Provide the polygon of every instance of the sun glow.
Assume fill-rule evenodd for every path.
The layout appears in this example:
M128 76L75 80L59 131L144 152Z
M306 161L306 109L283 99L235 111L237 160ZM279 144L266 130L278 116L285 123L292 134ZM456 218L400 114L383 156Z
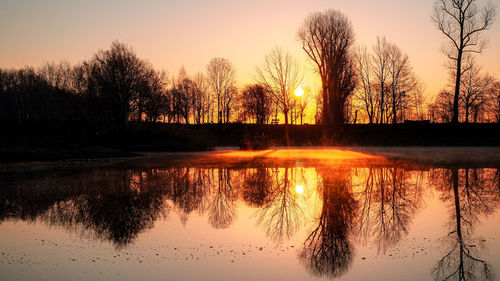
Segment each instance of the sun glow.
M295 192L300 195L304 193L304 189L303 185L296 185L295 188Z
M300 85L294 92L295 96L299 97L303 95L304 93L304 91Z

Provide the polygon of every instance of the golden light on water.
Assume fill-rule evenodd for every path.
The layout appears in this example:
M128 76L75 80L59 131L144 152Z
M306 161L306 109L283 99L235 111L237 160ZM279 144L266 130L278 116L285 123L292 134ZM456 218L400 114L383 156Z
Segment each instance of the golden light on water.
M295 96L299 97L303 95L304 93L304 91L300 85L294 92Z
M332 160L344 160L367 159L376 159L381 157L365 153L354 151L338 149L267 149L269 150L251 151L225 151L214 154L217 156L229 157L248 158L294 159L309 159Z

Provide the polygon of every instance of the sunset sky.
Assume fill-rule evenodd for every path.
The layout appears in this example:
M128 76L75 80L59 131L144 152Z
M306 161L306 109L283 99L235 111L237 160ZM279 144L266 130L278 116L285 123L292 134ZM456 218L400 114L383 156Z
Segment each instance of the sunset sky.
M378 35L385 36L408 54L416 73L426 85L426 95L433 95L448 83L445 56L440 53L440 47L445 39L430 21L434 0L411 1L407 0L358 0L354 1L324 0L293 1L289 0L270 1L266 0L241 1L235 0L187 0L137 1L55 0L2 0L0 4L0 67L5 68L29 65L39 66L44 62L66 60L72 63L77 63L92 56L99 49L108 48L114 39L132 46L140 57L147 59L157 68L165 69L175 75L183 64L189 74L204 70L211 57L225 57L233 63L237 70L239 86L251 82L257 66L262 64L265 55L276 45L291 52L305 68L312 69L296 39L296 31L309 13L330 8L339 10L348 16L352 22L356 36L356 43L372 46ZM489 42L488 48L479 57L479 62L486 71L500 78L500 24L498 18L488 32ZM498 10L499 0L494 0Z

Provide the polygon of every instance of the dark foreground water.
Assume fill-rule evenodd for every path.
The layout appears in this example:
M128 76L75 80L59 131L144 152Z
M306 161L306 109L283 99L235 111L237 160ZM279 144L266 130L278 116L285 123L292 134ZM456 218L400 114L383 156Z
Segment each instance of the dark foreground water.
M217 155L193 154L171 161L171 155L147 159L96 162L91 164L69 163L44 169L39 167L5 172L0 176L0 280L321 280L497 280L500 275L500 168L475 165L451 164L445 167L398 162L353 152L320 150L311 152L231 152Z

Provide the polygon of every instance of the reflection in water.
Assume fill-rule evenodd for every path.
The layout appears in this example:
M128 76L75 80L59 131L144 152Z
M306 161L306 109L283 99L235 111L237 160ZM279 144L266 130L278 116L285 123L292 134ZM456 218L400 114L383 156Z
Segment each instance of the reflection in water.
M369 168L363 182L358 185L356 198L361 205L358 217L357 233L365 242L371 237L377 244L379 252L385 253L387 249L398 243L404 235L408 234L408 228L412 217L420 206L422 198L421 185L421 180L409 181L410 176L419 178L423 176L421 172L410 171L400 168L390 167L392 168L379 169Z
M218 169L217 172L218 176L217 187L215 190L215 195L211 204L209 219L211 226L217 229L227 228L231 225L234 220L236 213L235 209L234 202L237 197L237 191L232 187L231 182L231 176L230 170L226 169Z
M444 256L437 264L433 271L435 280L494 280L494 274L489 263L481 258L481 253L484 247L482 238L472 236L474 228L478 221L478 216L486 214L491 214L498 202L499 198L497 191L498 187L498 183L496 179L499 171L485 170L459 169L453 168L449 170L436 171L434 179L438 189L442 192L442 200L450 204L451 215L450 218L450 231L445 239L449 249Z
M323 182L322 186L318 187L321 191L323 204L320 216L317 221L317 225L306 239L302 250L299 255L300 260L310 272L317 276L321 276L338 277L347 272L352 261L353 255L353 249L350 239L350 234L357 207L356 202L353 197L350 185L350 177L349 170L330 170L318 169L318 174L322 176Z
M423 187L428 180L439 191L442 201L450 204L450 233L444 237L449 248L433 271L436 280L494 280L493 272L488 262L481 258L481 239L472 235L479 216L492 213L500 200L500 174L498 169L447 169L413 170L403 167L384 166L354 167L322 167L314 168L290 167L279 168L269 167L234 168L211 167L197 168L175 167L140 169L110 168L86 171L70 175L5 181L0 192L0 223L6 220L20 220L45 223L51 226L60 226L77 233L110 242L117 247L125 247L131 243L144 231L154 226L155 221L177 214L183 223L187 223L191 215L204 216L212 228L223 229L231 227L237 218L238 201L255 209L256 222L274 243L282 243L304 228L307 232L297 257L311 275L332 278L340 277L348 271L354 258L354 242L375 243L382 254L399 243L408 232L415 214L423 204Z
M268 236L277 243L281 243L284 238L290 238L299 228L303 214L301 207L298 203L297 197L293 189L294 185L292 182L291 177L292 177L290 168L284 168L280 176L280 169L276 169L272 172L275 176L273 184L269 192L264 205L258 211L259 215L258 224L263 225Z

